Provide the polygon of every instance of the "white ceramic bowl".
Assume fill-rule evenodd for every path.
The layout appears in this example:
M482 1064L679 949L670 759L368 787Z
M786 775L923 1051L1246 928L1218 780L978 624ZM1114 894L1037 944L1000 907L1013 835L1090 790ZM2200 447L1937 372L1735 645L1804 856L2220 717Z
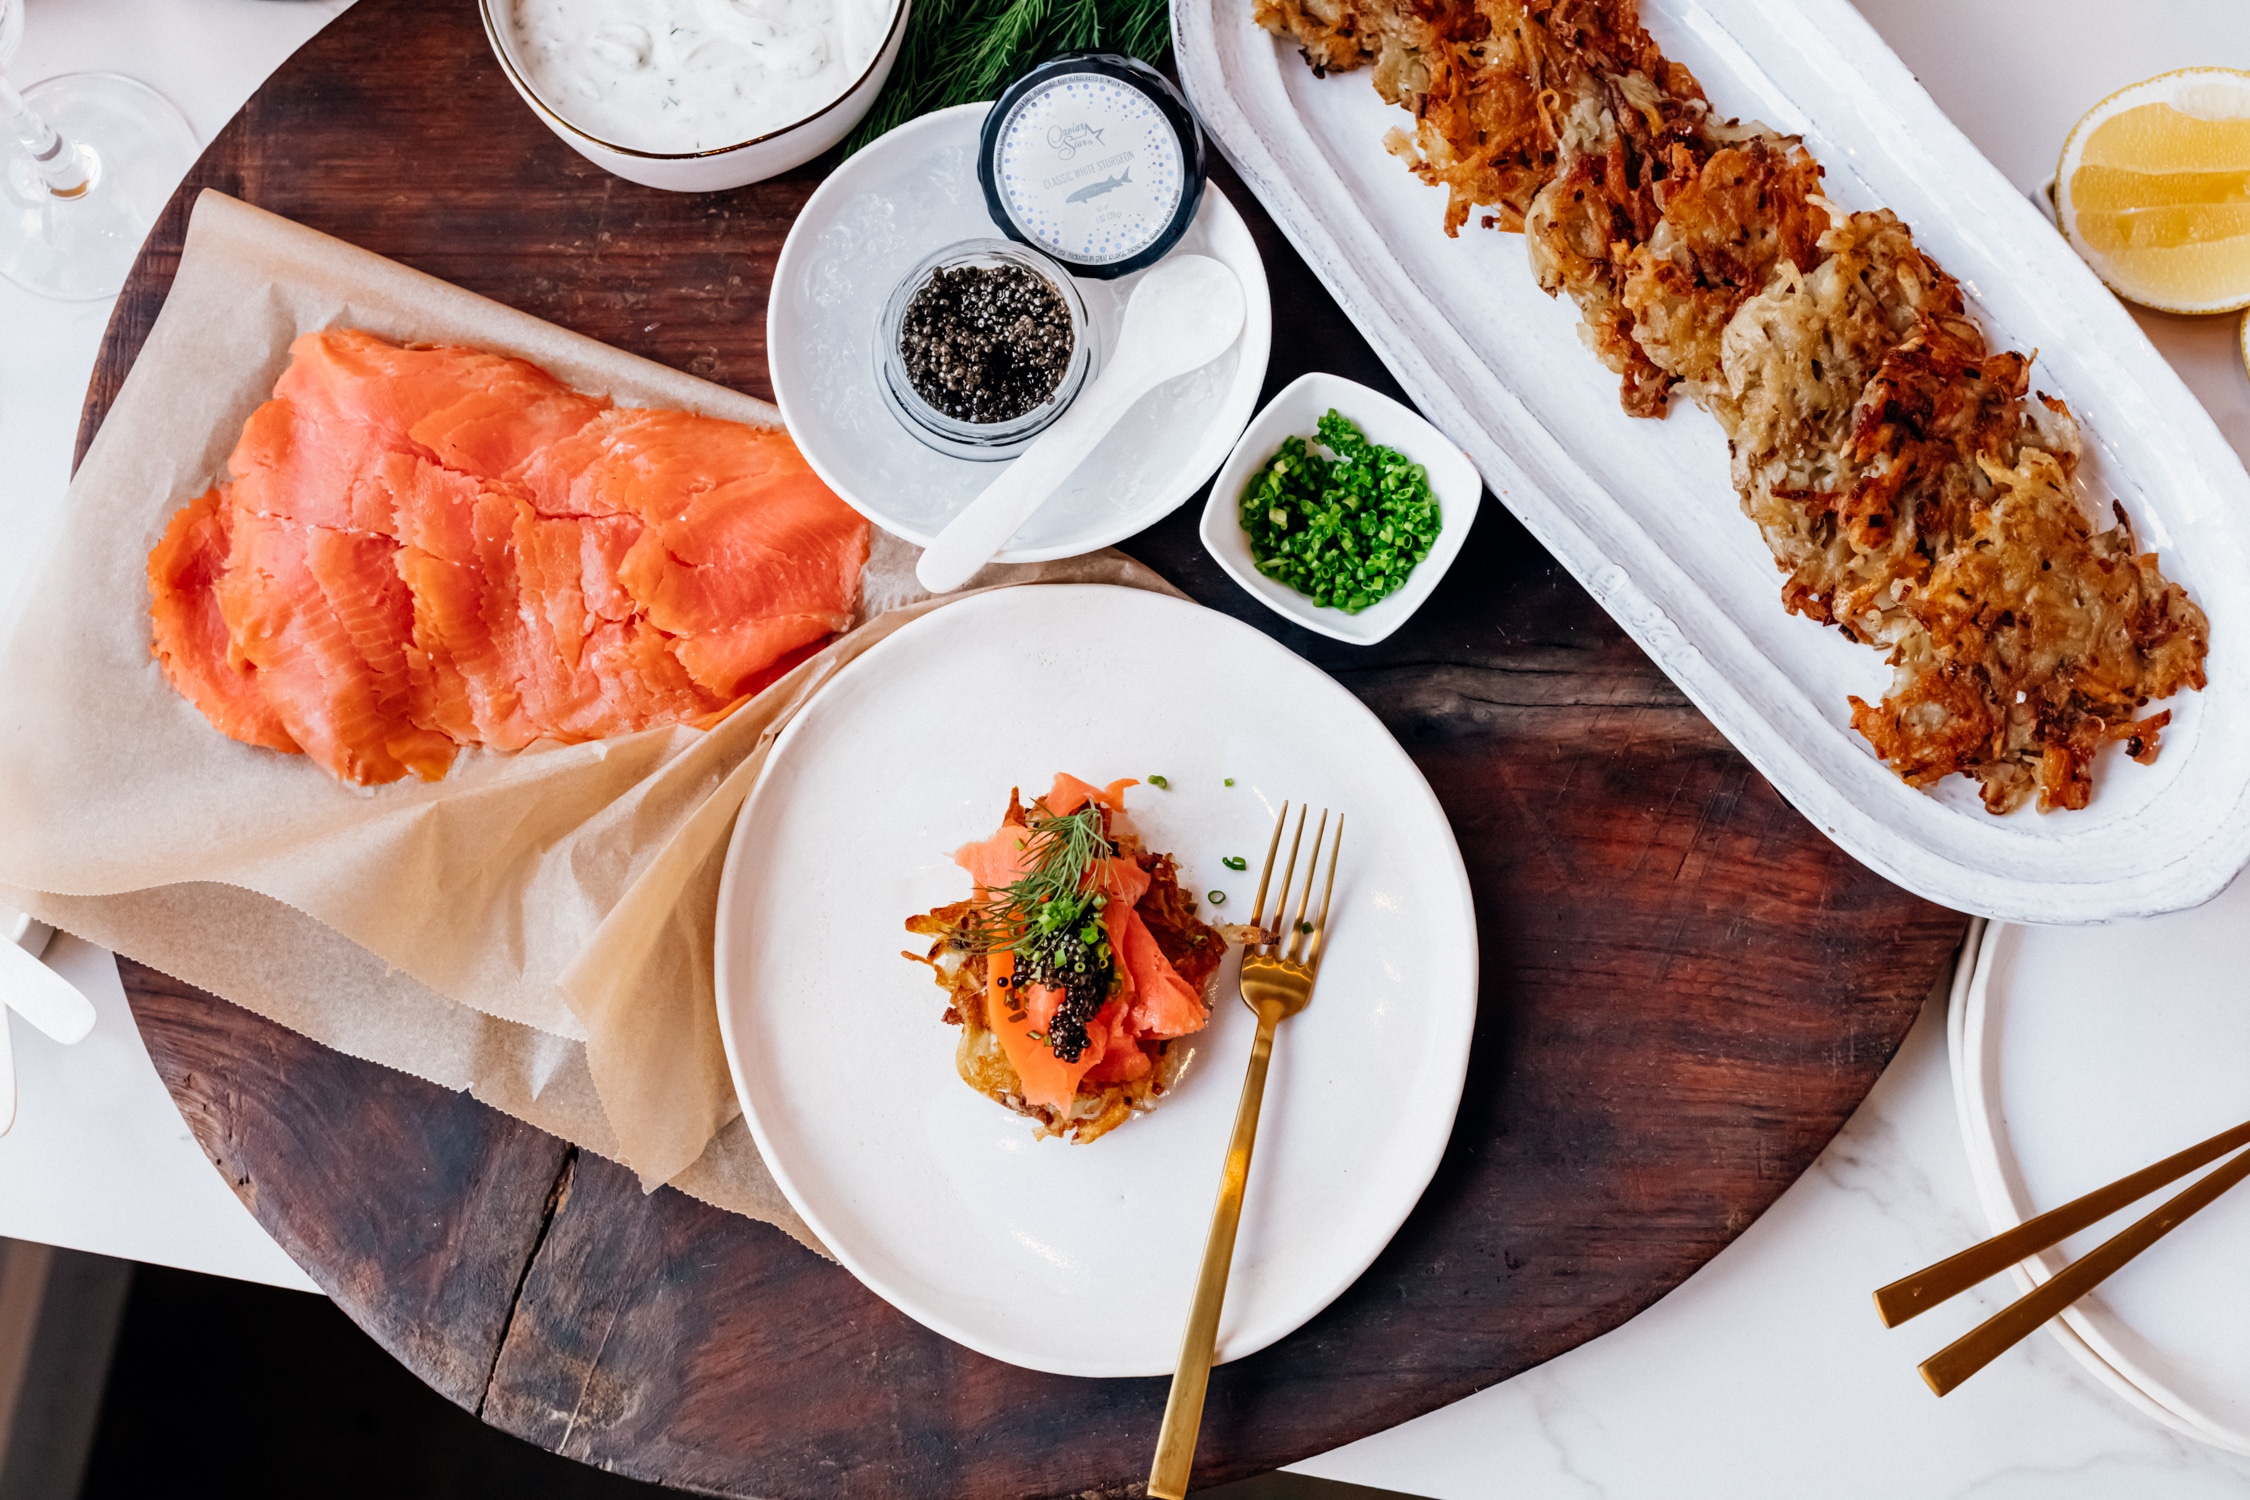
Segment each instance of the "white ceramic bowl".
M629 181L657 189L682 192L707 192L734 188L771 177L806 162L840 142L868 113L897 59L913 0L897 0L883 44L865 71L840 97L807 117L732 146L691 153L650 152L617 145L587 133L548 105L531 86L516 54L511 32L500 13L510 0L479 0L485 33L504 74L528 107L563 141L602 169Z
M925 548L1005 467L939 453L908 433L882 402L875 346L882 307L903 275L934 250L962 240L990 238L996 230L975 171L979 136L989 105L972 103L923 115L852 155L824 180L794 221L778 259L768 306L768 356L774 398L804 458L829 488L886 532ZM1082 555L1142 531L1197 496L1253 413L1264 381L1272 334L1272 304L1258 247L1241 216L1215 181L1207 184L1196 219L1172 252L1207 255L1227 265L1241 282L1246 305L1242 336L1218 359L1143 396L1053 497L1017 531L995 561L1019 564ZM1125 303L1147 268L1110 280L1073 278L1090 319L1097 358L1114 349Z
M1237 583L1272 610L1318 633L1361 646L1379 642L1400 628L1430 595L1456 558L1480 505L1483 481L1467 456L1421 416L1393 399L1341 376L1313 371L1284 387L1249 424L1214 480L1199 529L1204 546ZM1319 419L1332 408L1354 423L1371 442L1397 450L1426 468L1433 497L1439 502L1441 527L1434 545L1399 590L1357 614L1315 604L1309 597L1260 573L1237 512L1242 492L1289 436L1314 437Z

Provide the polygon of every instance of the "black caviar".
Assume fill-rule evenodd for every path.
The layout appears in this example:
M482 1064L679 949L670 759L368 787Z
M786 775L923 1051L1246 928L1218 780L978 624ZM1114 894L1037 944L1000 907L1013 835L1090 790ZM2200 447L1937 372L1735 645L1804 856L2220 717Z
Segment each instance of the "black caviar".
M1075 1063L1089 1043L1088 1027L1115 985L1116 960L1100 913L1107 900L1101 892L1086 892L1075 898L1057 898L1043 905L1016 946L1017 983L1052 987L1063 991L1063 1000L1048 1024L1045 1039L1056 1058Z
M937 268L914 293L904 313L899 340L904 368L917 393L935 409L954 420L982 424L1009 422L1039 407L1059 385L1075 349L1070 313L1057 289L1043 277L1014 264Z

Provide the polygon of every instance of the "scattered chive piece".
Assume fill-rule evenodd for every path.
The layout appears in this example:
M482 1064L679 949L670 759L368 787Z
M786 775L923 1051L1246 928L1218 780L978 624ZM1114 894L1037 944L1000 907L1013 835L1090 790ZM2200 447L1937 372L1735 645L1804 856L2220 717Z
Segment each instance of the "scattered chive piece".
M1224 779L1224 785L1228 787L1234 786L1235 782L1233 778L1229 777Z
M1207 900L1214 906L1225 904L1227 897L1223 890L1213 889L1207 892Z
M1313 925L1309 922L1301 920L1295 924L1299 933L1309 935L1313 930Z
M1369 442L1355 425L1332 408L1318 423L1317 441L1336 457L1312 451L1303 437L1289 437L1241 495L1237 508L1259 572L1310 597L1315 604L1356 614L1397 590L1428 553L1441 528L1440 508L1430 489L1426 469L1396 450Z
M1165 776L1152 774L1146 778L1149 784L1159 789L1169 790L1169 781Z
M1229 856L1222 859L1222 864L1229 869L1237 871L1246 871L1246 858Z

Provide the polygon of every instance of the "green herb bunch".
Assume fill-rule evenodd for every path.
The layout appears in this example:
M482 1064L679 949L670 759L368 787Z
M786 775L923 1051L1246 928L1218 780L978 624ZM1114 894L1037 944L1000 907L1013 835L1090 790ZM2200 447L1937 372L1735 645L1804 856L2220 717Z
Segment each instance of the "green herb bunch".
M1087 884L1096 861L1114 854L1100 806L1091 803L1076 813L1058 817L1035 808L1028 814L1027 873L985 901L974 911L976 946L984 952L1012 951L1015 961L1015 986L1047 986L1063 991L1064 998L1042 1038L1060 1060L1075 1063L1089 1042L1087 1027L1109 995L1115 976L1115 958L1101 914L1109 898Z
M1169 49L1169 16L1167 0L915 0L896 64L873 108L849 138L848 151L855 151L887 131L919 115L959 104L994 98L1005 84L1030 65L1061 51L1099 49L1158 63Z
M1291 437L1243 491L1238 510L1258 571L1311 597L1315 603L1356 614L1400 588L1434 543L1441 526L1440 506L1430 491L1426 469L1396 450L1369 442L1354 424L1332 409L1318 423L1318 440L1335 458L1313 451L1304 438Z

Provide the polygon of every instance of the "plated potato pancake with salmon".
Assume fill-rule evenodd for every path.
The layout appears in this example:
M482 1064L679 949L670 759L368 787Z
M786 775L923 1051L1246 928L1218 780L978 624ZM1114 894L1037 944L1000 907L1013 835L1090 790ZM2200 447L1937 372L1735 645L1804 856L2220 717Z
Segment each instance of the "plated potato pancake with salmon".
M1038 1134L1087 1144L1157 1103L1176 1082L1188 1054L1178 1043L1210 1020L1209 988L1226 950L1221 933L1201 921L1169 855L1146 850L1125 816L1124 795L1131 778L1099 787L1066 773L1027 808L1015 790L993 836L961 847L954 859L976 882L973 896L908 919L907 931L934 939L926 954L903 956L930 966L949 1000L943 1020L960 1028L955 1067L969 1087L1039 1124Z

